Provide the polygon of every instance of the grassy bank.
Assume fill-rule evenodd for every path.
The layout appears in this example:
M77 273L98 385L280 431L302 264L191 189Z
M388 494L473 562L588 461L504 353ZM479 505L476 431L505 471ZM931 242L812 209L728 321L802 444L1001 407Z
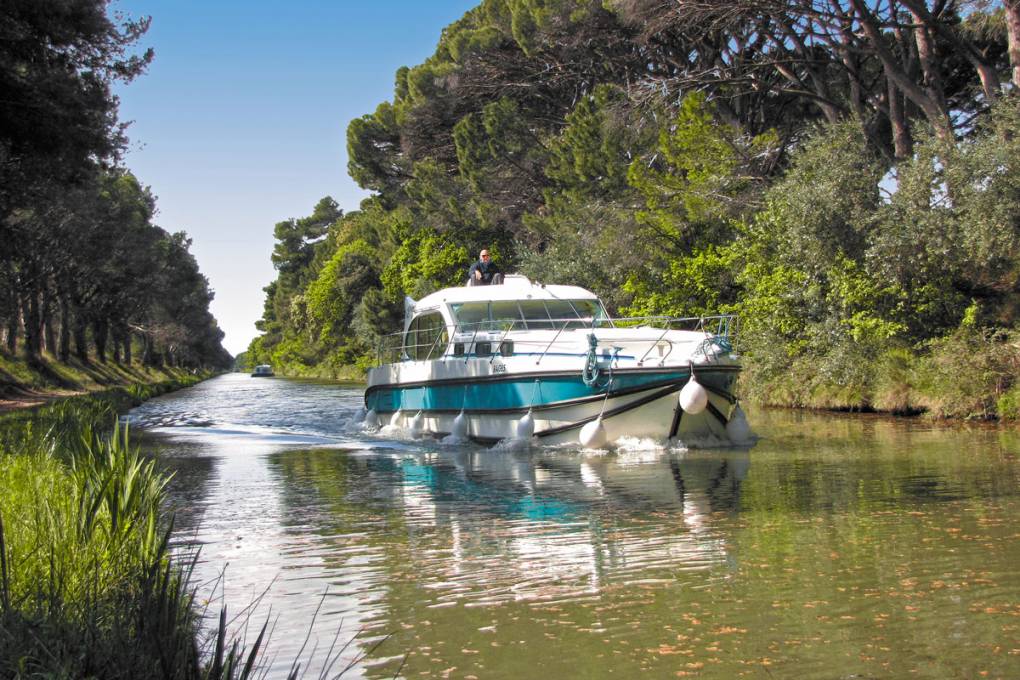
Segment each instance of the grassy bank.
M85 364L73 356L65 363L45 354L30 362L20 355L12 355L0 349L0 412L16 408L40 405L59 398L99 392L116 388L130 388L136 385L182 384L196 379L196 375L207 375L180 368L147 366L138 362L129 363L109 361L101 362L93 360Z
M262 636L243 659L240 647L225 640L225 624L209 638L201 635L201 615L188 588L188 565L173 562L168 545L171 523L163 514L166 478L129 443L127 430L115 424L119 412L152 396L199 381L193 376L65 399L39 408L13 411L0 417L0 677L89 678L235 678L251 674Z
M1020 333L999 329L961 328L948 336L914 347L888 345L840 344L823 354L812 352L790 357L780 345L773 354L758 347L758 353L746 357L741 393L745 398L764 405L849 411L875 411L903 415L920 415L940 419L953 419L1017 421L1020 417Z

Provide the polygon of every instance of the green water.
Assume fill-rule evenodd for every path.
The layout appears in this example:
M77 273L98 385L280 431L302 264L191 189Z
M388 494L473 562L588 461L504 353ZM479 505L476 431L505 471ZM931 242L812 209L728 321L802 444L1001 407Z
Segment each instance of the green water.
M146 439L178 474L173 491L180 510L179 541L202 544L201 580L226 573L209 597L238 609L261 594L256 620L274 619L272 678L283 675L301 649L316 678L332 639L355 640L338 663L355 663L345 677L465 678L573 677L1020 678L1020 435L1009 429L936 427L921 421L754 410L749 414L760 440L753 450L683 451L639 443L612 453L594 454L571 449L514 450L456 447L357 432L346 425L359 393L335 386L279 381L256 387L230 376L143 406L137 418L151 427Z

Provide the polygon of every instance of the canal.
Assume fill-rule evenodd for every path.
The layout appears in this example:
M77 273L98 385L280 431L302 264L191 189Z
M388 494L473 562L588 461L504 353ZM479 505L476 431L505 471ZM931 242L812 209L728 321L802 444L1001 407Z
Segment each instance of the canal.
M143 443L174 475L171 487L177 549L201 548L193 582L214 615L225 602L235 630L253 640L264 621L271 621L269 677L284 677L296 659L315 678L326 665L350 678L518 678L539 672L549 677L954 678L1020 678L1020 436L1015 430L980 426L937 426L925 421L753 409L748 416L760 439L754 449L689 450L635 440L609 453L541 447L454 445L361 431L350 422L362 399L359 387L230 374L145 403L129 416Z

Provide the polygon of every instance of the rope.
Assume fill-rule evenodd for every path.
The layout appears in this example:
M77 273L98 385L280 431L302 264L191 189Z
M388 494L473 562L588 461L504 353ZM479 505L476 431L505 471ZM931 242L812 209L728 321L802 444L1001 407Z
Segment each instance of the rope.
M589 348L586 355L585 365L582 370L582 379L585 385L591 387L595 386L601 374L601 370L598 365L597 352L597 347L598 341L594 333L590 333L588 337Z

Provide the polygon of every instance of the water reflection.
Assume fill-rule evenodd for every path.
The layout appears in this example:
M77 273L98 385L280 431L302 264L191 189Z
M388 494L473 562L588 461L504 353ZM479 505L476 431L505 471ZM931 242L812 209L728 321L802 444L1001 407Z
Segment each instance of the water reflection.
M225 580L203 595L226 599L234 613L264 592L261 616L275 619L273 676L285 674L308 632L321 650L338 632L342 641L358 635L360 651L391 635L346 677L438 677L521 677L540 661L550 675L572 677L705 674L714 677L777 673L777 677L831 677L835 658L842 675L939 677L1002 673L1014 661L1020 584L1016 571L1020 440L1000 430L948 431L920 423L763 412L754 419L764 439L755 450L675 451L637 446L602 456L568 449L490 449L368 435L348 426L361 392L336 385L228 376L144 405L132 415L165 465L177 472L171 492L178 509L178 545L202 545L198 577L211 584L225 570ZM959 647L1003 650L943 660L946 639ZM312 676L323 657L311 658Z

